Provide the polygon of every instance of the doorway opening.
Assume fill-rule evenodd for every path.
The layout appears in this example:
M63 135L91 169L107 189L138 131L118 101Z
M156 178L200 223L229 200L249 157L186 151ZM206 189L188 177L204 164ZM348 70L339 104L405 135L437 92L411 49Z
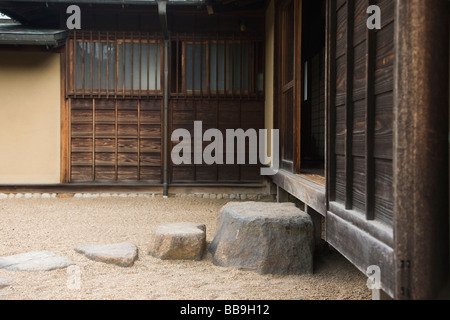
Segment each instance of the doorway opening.
M300 173L305 174L315 174L324 176L325 160L325 138L326 134L325 125L325 39L325 20L326 4L324 0L304 0L302 7L302 86L301 113L301 164Z

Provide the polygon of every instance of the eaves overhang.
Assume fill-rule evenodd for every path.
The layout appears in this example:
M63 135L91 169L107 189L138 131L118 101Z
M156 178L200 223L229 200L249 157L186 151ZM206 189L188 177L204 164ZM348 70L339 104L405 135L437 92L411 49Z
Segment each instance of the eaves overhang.
M12 23L10 24L0 24L0 45L41 45L51 47L58 47L64 45L69 32L68 30L46 29L39 29L29 28L17 23Z

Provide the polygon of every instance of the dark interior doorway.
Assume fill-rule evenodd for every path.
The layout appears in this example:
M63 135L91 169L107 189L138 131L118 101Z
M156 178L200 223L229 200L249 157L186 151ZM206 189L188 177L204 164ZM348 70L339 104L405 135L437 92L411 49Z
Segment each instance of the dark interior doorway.
M324 0L304 0L302 11L302 88L301 115L301 173L306 173L324 175L325 159L325 48L325 7L326 5Z

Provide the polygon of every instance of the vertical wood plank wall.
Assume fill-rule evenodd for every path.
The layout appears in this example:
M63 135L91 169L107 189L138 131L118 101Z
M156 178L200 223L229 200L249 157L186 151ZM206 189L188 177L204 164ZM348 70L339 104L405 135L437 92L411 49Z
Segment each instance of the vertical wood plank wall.
M194 121L202 121L203 125L203 132L209 129L219 129L226 138L226 129L254 129L258 130L264 128L264 101L251 99L250 100L212 99L196 99L189 98L185 99L175 99L171 100L170 107L171 112L170 119L171 131L182 128L186 129L190 132L192 137L194 137ZM191 165L171 166L171 181L174 183L186 183L193 182L210 183L257 182L261 181L260 170L260 166L256 165ZM204 147L209 144L204 142Z
M70 132L71 142L71 157L70 161L71 173L71 182L95 182L142 181L157 183L161 183L161 157L162 135L161 112L162 104L161 99L151 100L142 100L128 99L124 100L106 99L71 99L71 128Z
M333 87L329 93L333 95L329 100L330 126L335 129L330 133L329 148L332 164L329 164L330 174L330 200L343 204L347 210L354 210L366 215L367 220L378 220L392 227L393 215L392 163L393 159L393 107L394 17L394 2L389 0L370 1L366 0L338 0L331 20L335 25L335 34L330 34L330 38L334 39L333 50L329 55L334 60L329 62L330 73L335 77L329 85ZM366 26L367 16L366 9L371 4L379 5L382 11L382 30L369 30Z
M376 265L382 269L382 289L393 297L394 293L394 253L393 228L394 216L393 205L394 201L393 184L393 145L394 99L393 95L394 39L394 22L395 2L390 0L327 0L327 9L327 163L327 241L345 256L358 268L365 273L369 266ZM381 8L382 25L380 30L369 30L366 23L368 18L367 9L371 5L377 5Z

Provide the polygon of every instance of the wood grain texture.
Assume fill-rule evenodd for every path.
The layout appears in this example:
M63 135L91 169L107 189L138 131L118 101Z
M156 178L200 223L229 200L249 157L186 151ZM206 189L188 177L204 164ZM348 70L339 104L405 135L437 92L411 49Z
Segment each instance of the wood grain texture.
M448 102L449 78L448 74L449 60L449 20L448 1L435 0L427 1L396 0L395 38L397 45L395 56L394 110L395 114L394 131L394 174L395 250L395 270L396 274L395 297L399 299L441 299L442 290L448 282L449 254L449 245L448 212L449 208L448 187Z
M328 243L340 252L359 269L362 273L366 273L368 267L375 265L380 267L381 273L381 286L383 290L391 296L395 295L393 289L395 284L394 263L394 252L392 248L374 237L363 231L347 220L349 219L343 219L329 211L327 215L326 232L326 238Z
M327 80L328 93L333 95L327 99L328 124L327 157L327 206L329 210L327 214L327 239L333 244L362 271L372 259L363 250L364 246L385 239L383 246L374 246L372 254L378 257L393 253L393 240L386 241L385 233L377 232L370 226L374 223L379 223L392 232L393 220L393 141L394 103L393 90L394 18L394 14L386 12L392 8L392 1L358 0L328 0ZM366 25L367 17L366 8L372 4L380 5L384 16L381 30L368 30ZM393 262L386 263L388 281L384 283L383 289L392 295L394 291L394 274L392 270ZM357 221L352 218L354 214L360 215Z
M226 130L233 129L243 129L244 131L250 128L258 130L264 128L264 105L262 101L254 100L249 100L243 96L242 100L238 100L234 99L230 96L227 100L206 99L206 96L203 100L191 99L174 99L170 101L170 108L171 112L170 127L171 132L177 129L184 129L189 131L193 139L194 137L194 121L201 121L203 134L207 129L218 129L222 132L224 139L226 136ZM261 180L259 165L215 165L211 166L199 165L186 166L184 165L177 166L171 165L172 172L171 177L172 183L215 182L256 182ZM211 143L209 142L203 142L202 150ZM172 142L170 149L177 143Z
M150 181L154 182L161 181L161 148L162 144L161 129L161 101L100 99L91 100L71 99L71 143L70 147L71 165L71 180L77 183L82 182L87 183L99 180L104 182L117 183L123 181ZM90 164L91 170L86 169Z
M380 30L369 31L366 26L367 7L375 2L371 0L356 0L352 1L329 2L328 38L337 40L328 43L329 50L328 57L334 58L328 61L329 75L333 75L330 93L335 93L334 98L328 101L329 121L333 121L332 134L329 138L327 148L334 152L329 157L336 160L328 163L329 176L335 188L330 193L335 196L332 200L344 201L349 209L357 209L367 213L368 219L376 219L392 225L393 212L392 205L392 193L385 199L392 185L392 179L388 177L389 163L375 171L374 163L380 160L391 161L392 169L393 123L393 54L394 50L393 25L394 16L389 13ZM384 12L393 6L387 2L381 0L380 5ZM377 209L375 209L375 198L377 198ZM387 204L380 205L380 201ZM377 187L375 191L375 180Z

